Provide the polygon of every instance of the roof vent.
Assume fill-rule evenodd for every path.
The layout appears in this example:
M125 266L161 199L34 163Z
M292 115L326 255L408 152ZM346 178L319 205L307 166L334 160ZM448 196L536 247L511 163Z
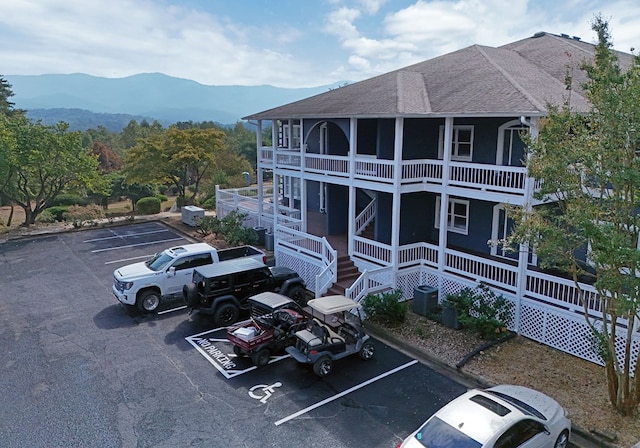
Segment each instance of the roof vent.
M569 35L564 33L563 34L562 32L561 37L565 38L569 38Z
M573 39L577 41L579 41L582 39L578 36L572 36Z
M546 33L543 31L538 31L540 32L536 32L533 36L533 38L538 38L544 36Z

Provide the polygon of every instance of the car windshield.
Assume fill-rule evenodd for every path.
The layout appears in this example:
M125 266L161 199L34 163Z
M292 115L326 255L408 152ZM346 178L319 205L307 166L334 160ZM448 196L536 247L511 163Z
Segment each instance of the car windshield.
M477 441L473 439L436 417L434 417L419 429L414 438L425 447L430 448L480 448L481 444Z
M154 254L154 257L149 260L145 263L148 268L154 271L161 271L167 264L171 262L174 258L164 252Z

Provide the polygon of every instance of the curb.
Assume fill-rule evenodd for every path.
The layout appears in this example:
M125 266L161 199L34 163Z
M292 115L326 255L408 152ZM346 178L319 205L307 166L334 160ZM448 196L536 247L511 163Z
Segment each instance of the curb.
M365 325L369 334L375 337L384 343L418 360L424 364L444 375L449 377L453 377L462 384L470 388L487 388L496 385L479 376L468 373L456 368L427 352L416 347L410 346L381 327L374 323L367 321ZM570 444L577 448L619 448L618 446L610 444L599 438L598 438L588 431L576 426L572 423L572 431Z

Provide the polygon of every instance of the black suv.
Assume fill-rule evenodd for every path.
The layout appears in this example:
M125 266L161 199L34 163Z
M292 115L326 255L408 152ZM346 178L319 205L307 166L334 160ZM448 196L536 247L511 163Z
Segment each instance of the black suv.
M187 306L192 310L213 315L216 326L225 327L237 322L241 310L246 310L250 308L248 298L259 293L269 291L276 292L289 297L295 301L301 306L305 306L307 296L304 280L294 271L285 267L269 267L253 259L236 259L198 267L193 272L192 283L183 287L183 297Z

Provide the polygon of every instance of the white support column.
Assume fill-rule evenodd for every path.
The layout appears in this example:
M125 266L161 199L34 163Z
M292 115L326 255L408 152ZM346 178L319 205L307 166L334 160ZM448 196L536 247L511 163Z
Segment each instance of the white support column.
M264 198L263 175L263 171L261 161L262 135L262 121L258 120L256 127L256 139L257 153L256 160L258 199L258 225L262 226L263 211L264 209L263 204Z
M353 253L353 240L355 231L356 205L356 189L354 185L355 165L355 158L357 143L357 119L352 117L349 122L349 199L348 222L348 253L350 257Z
M515 333L519 333L521 321L521 316L522 298L526 290L529 248L528 244L522 244L519 246L518 269L518 273L516 289L516 299L514 321ZM528 175L525 179L525 200L523 206L525 213L529 213L532 209L531 201L533 197L534 189L534 179ZM533 117L529 122L530 130L531 139L536 140L538 136L538 117Z
M302 231L307 233L307 182L305 179L305 160L304 162L305 154L305 150L304 131L303 120L304 119L300 118L300 156L301 164L300 168L301 176L299 181L300 183L300 215L302 223Z
M447 192L447 188L449 183L449 167L451 160L451 151L454 117L445 117L445 123L443 145L442 189L440 198L439 235L438 266L438 271L442 273L445 269L446 257L445 251L447 247L447 224L449 196ZM438 288L442 296L442 277L439 276Z
M279 191L278 176L277 174L278 170L278 166L277 161L278 159L276 151L277 149L277 132L278 120L272 120L271 123L272 143L273 165L272 177L273 193L273 205L274 235L277 225L277 217L279 213Z
M395 122L394 149L394 173L393 180L394 190L392 198L392 208L391 239L391 264L394 268L394 284L396 277L395 272L397 272L399 244L399 239L401 224L401 189L402 167L403 135L404 121L403 117L396 117Z

